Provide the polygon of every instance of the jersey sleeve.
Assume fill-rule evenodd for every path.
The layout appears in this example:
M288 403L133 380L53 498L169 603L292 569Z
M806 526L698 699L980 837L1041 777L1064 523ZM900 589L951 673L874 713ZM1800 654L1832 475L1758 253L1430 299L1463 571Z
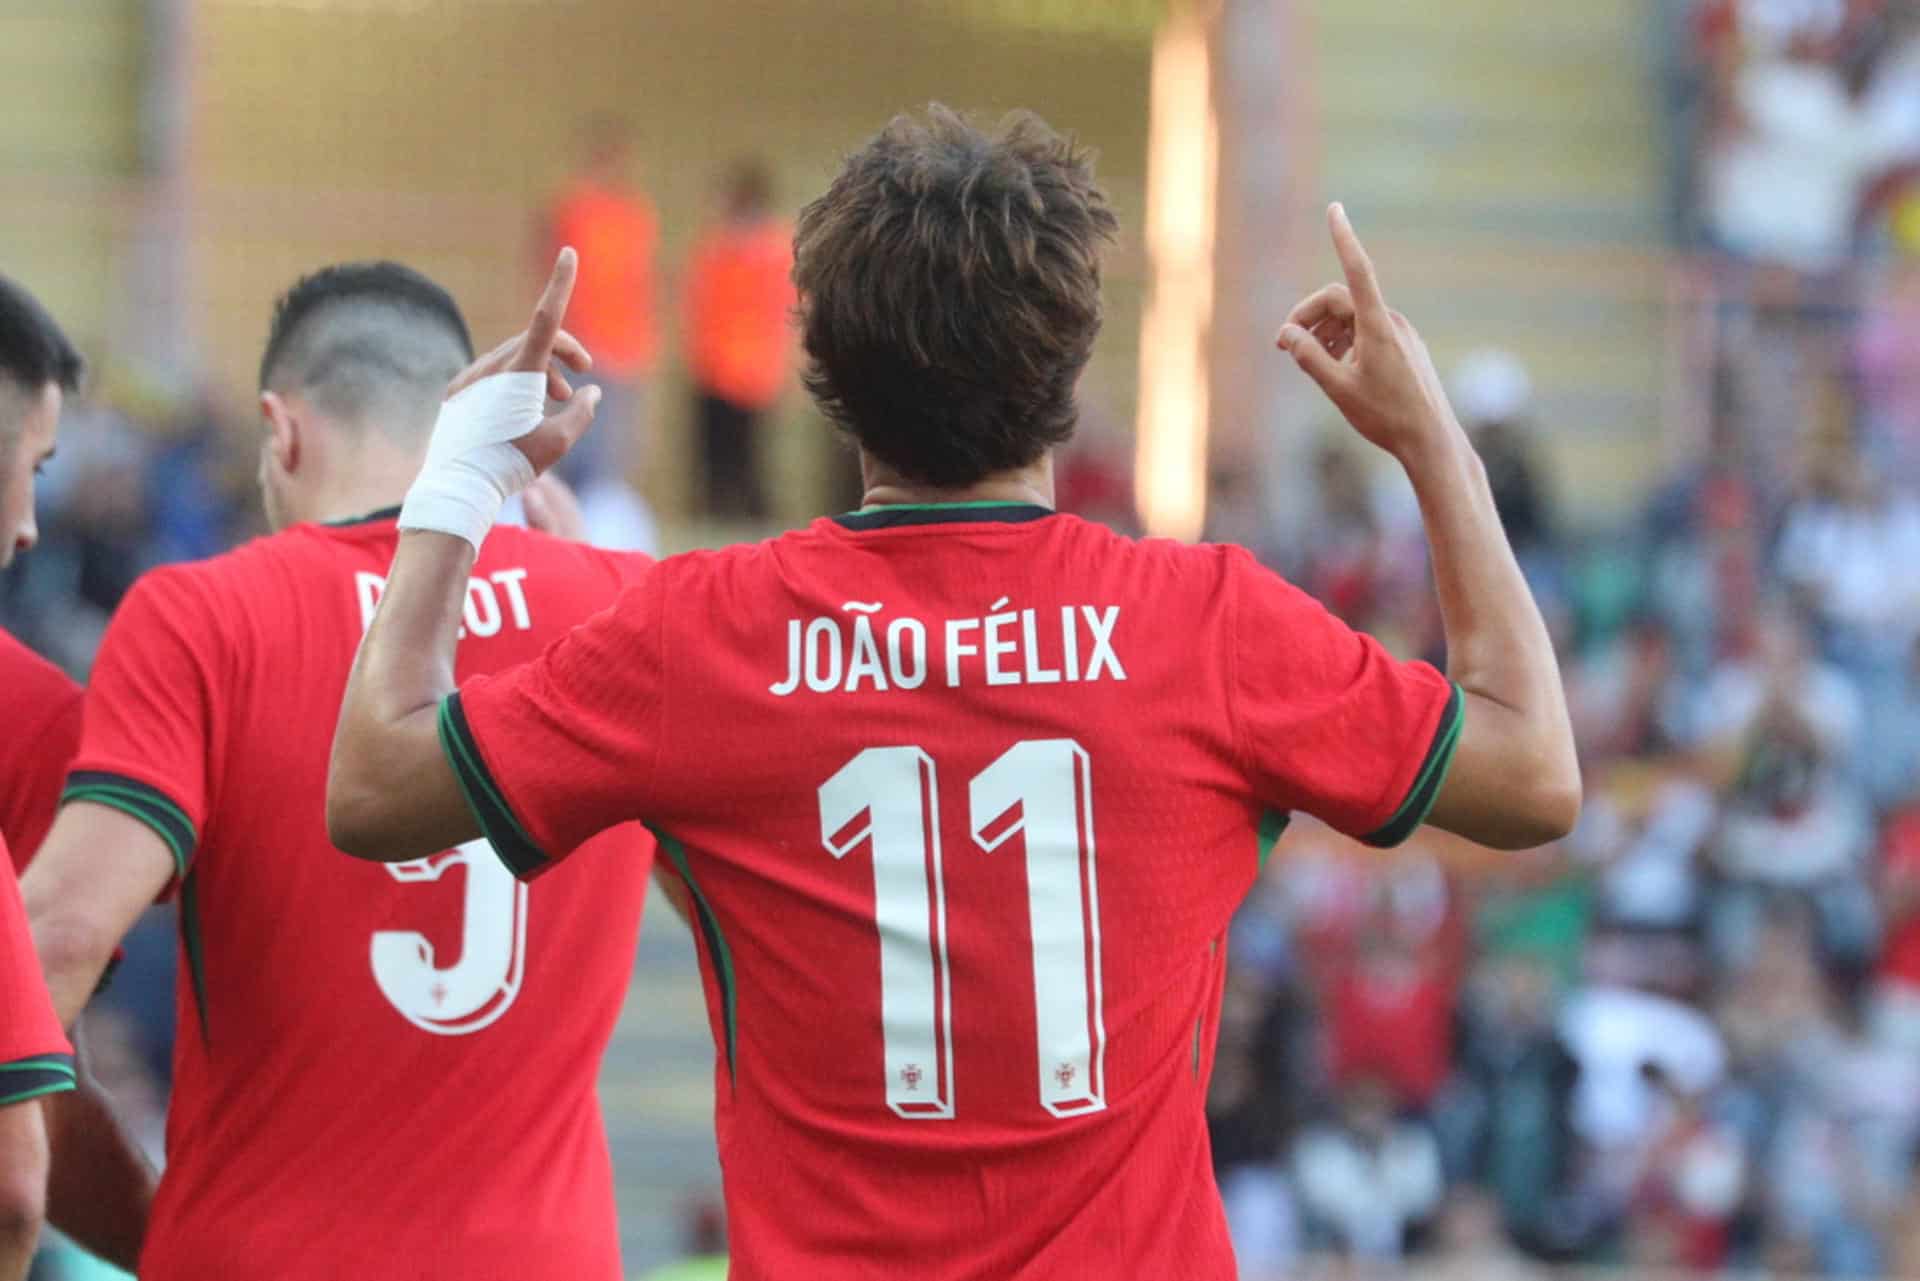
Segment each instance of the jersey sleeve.
M211 608L177 570L160 570L140 580L122 602L106 632L85 695L81 743L61 801L88 801L119 809L151 827L174 856L176 882L188 873L208 806L208 762L220 684L221 659Z
M1431 664L1395 660L1376 639L1352 629L1303 592L1258 565L1238 548L1228 551L1230 590L1235 591L1232 692L1232 712L1247 774L1260 799L1277 810L1306 812L1372 845L1387 846L1401 842L1424 821L1443 782L1461 731L1463 706L1460 691Z
M607 609L566 634L532 662L502 673L470 679L444 701L439 714L442 745L482 831L509 869L524 880L540 874L598 832L622 822L648 817L653 801L664 710L663 598L665 570L647 574Z
M60 1027L38 963L16 879L9 870L0 867L0 1012L0 1106L75 1088L76 1074L72 1048ZM5 852L5 842L0 839L0 854Z
M64 672L4 635L0 635L0 723L6 730L0 737L0 831L13 855L13 866L20 871L37 850L52 822L68 767L79 744L82 710L82 691Z

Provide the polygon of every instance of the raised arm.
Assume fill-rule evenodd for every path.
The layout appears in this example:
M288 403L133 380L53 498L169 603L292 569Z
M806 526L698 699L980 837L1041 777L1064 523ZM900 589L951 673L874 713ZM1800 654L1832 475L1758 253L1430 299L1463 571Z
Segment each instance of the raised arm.
M574 252L563 249L527 329L478 360L454 380L421 476L410 491L387 587L356 658L336 729L329 769L326 812L330 839L348 854L389 863L423 857L482 835L440 744L441 701L454 690L454 651L471 566L500 503L562 457L590 424L600 393L591 387L574 397L559 368L587 369L588 353L561 328L577 265ZM565 402L559 411L543 419L543 397ZM543 375L543 384L516 375Z
M1410 478L1421 506L1447 641L1448 674L1462 689L1466 715L1451 767L1429 816L1430 823L1478 842L1501 848L1525 848L1558 839L1577 822L1582 792L1570 721L1549 634L1499 523L1484 468L1455 417L1425 344L1405 317L1387 307L1370 261L1340 205L1329 209L1332 236L1347 282L1325 286L1293 308L1278 343L1319 386L1359 434L1395 457Z

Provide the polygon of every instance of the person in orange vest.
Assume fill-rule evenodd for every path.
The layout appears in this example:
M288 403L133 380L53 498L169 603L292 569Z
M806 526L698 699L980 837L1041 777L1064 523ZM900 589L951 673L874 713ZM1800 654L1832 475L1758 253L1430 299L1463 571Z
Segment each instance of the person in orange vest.
M568 458L564 477L579 491L592 542L645 547L637 528L651 536L652 517L627 480L639 457L646 419L647 389L659 356L656 261L660 231L655 205L633 181L634 161L628 124L610 115L589 119L583 131L584 164L546 209L539 260L550 264L560 247L571 246L578 252L579 268L568 316L569 329L594 356L591 374L574 381L598 385L602 392L594 442Z
M762 420L790 381L794 348L791 226L771 213L772 183L765 166L755 159L739 163L722 183L719 219L702 234L692 253L685 285L685 322L700 441L707 510L711 515L763 520L769 512L758 461Z

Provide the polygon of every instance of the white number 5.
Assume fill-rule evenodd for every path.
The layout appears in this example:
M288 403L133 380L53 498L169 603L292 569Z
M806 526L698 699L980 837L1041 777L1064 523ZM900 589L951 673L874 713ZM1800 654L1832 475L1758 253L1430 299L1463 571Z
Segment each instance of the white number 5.
M515 1000L523 978L528 887L514 878L485 841L477 840L429 858L385 865L390 875L404 884L438 881L448 869L463 865L466 875L459 958L450 968L436 967L433 944L416 931L384 930L372 934L370 958L374 977L383 995L409 1022L428 1032L450 1036L477 1032L498 1020Z

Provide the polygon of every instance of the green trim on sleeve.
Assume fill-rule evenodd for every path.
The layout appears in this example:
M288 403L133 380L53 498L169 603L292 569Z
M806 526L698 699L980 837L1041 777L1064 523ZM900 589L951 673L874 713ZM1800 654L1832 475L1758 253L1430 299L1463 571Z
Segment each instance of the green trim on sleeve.
M1291 814L1278 810L1268 810L1261 818L1258 829L1258 865L1263 872L1275 847L1291 822Z
M126 776L104 771L77 771L69 775L60 804L76 801L90 802L115 809L139 820L151 828L168 847L174 859L176 876L185 879L198 842L194 824L183 808L157 788Z
M661 848L667 855L692 895L696 906L700 932L720 988L724 1017L724 1046L730 1083L735 1079L737 1034L736 1015L736 984L731 953L714 910L691 870L684 846L678 839L648 824Z
M0 1064L0 1107L55 1093L74 1090L78 1084L73 1055L51 1054L34 1056Z
M200 1021L203 1043L208 1040L207 987L193 863L197 842L196 828L184 808L154 786L123 775L102 771L77 771L69 775L60 803L87 802L118 810L148 825L172 851L179 890L181 936ZM103 988L117 963L117 958L102 976L99 988Z
M554 861L542 851L513 813L486 766L455 691L442 701L437 719L440 742L470 810L492 848L516 878L530 879L551 867Z
M1452 762L1464 722L1464 700L1460 688L1454 683L1425 758L1406 796L1394 814L1380 827L1360 838L1366 844L1382 848L1397 845L1404 841L1424 822L1436 799Z

